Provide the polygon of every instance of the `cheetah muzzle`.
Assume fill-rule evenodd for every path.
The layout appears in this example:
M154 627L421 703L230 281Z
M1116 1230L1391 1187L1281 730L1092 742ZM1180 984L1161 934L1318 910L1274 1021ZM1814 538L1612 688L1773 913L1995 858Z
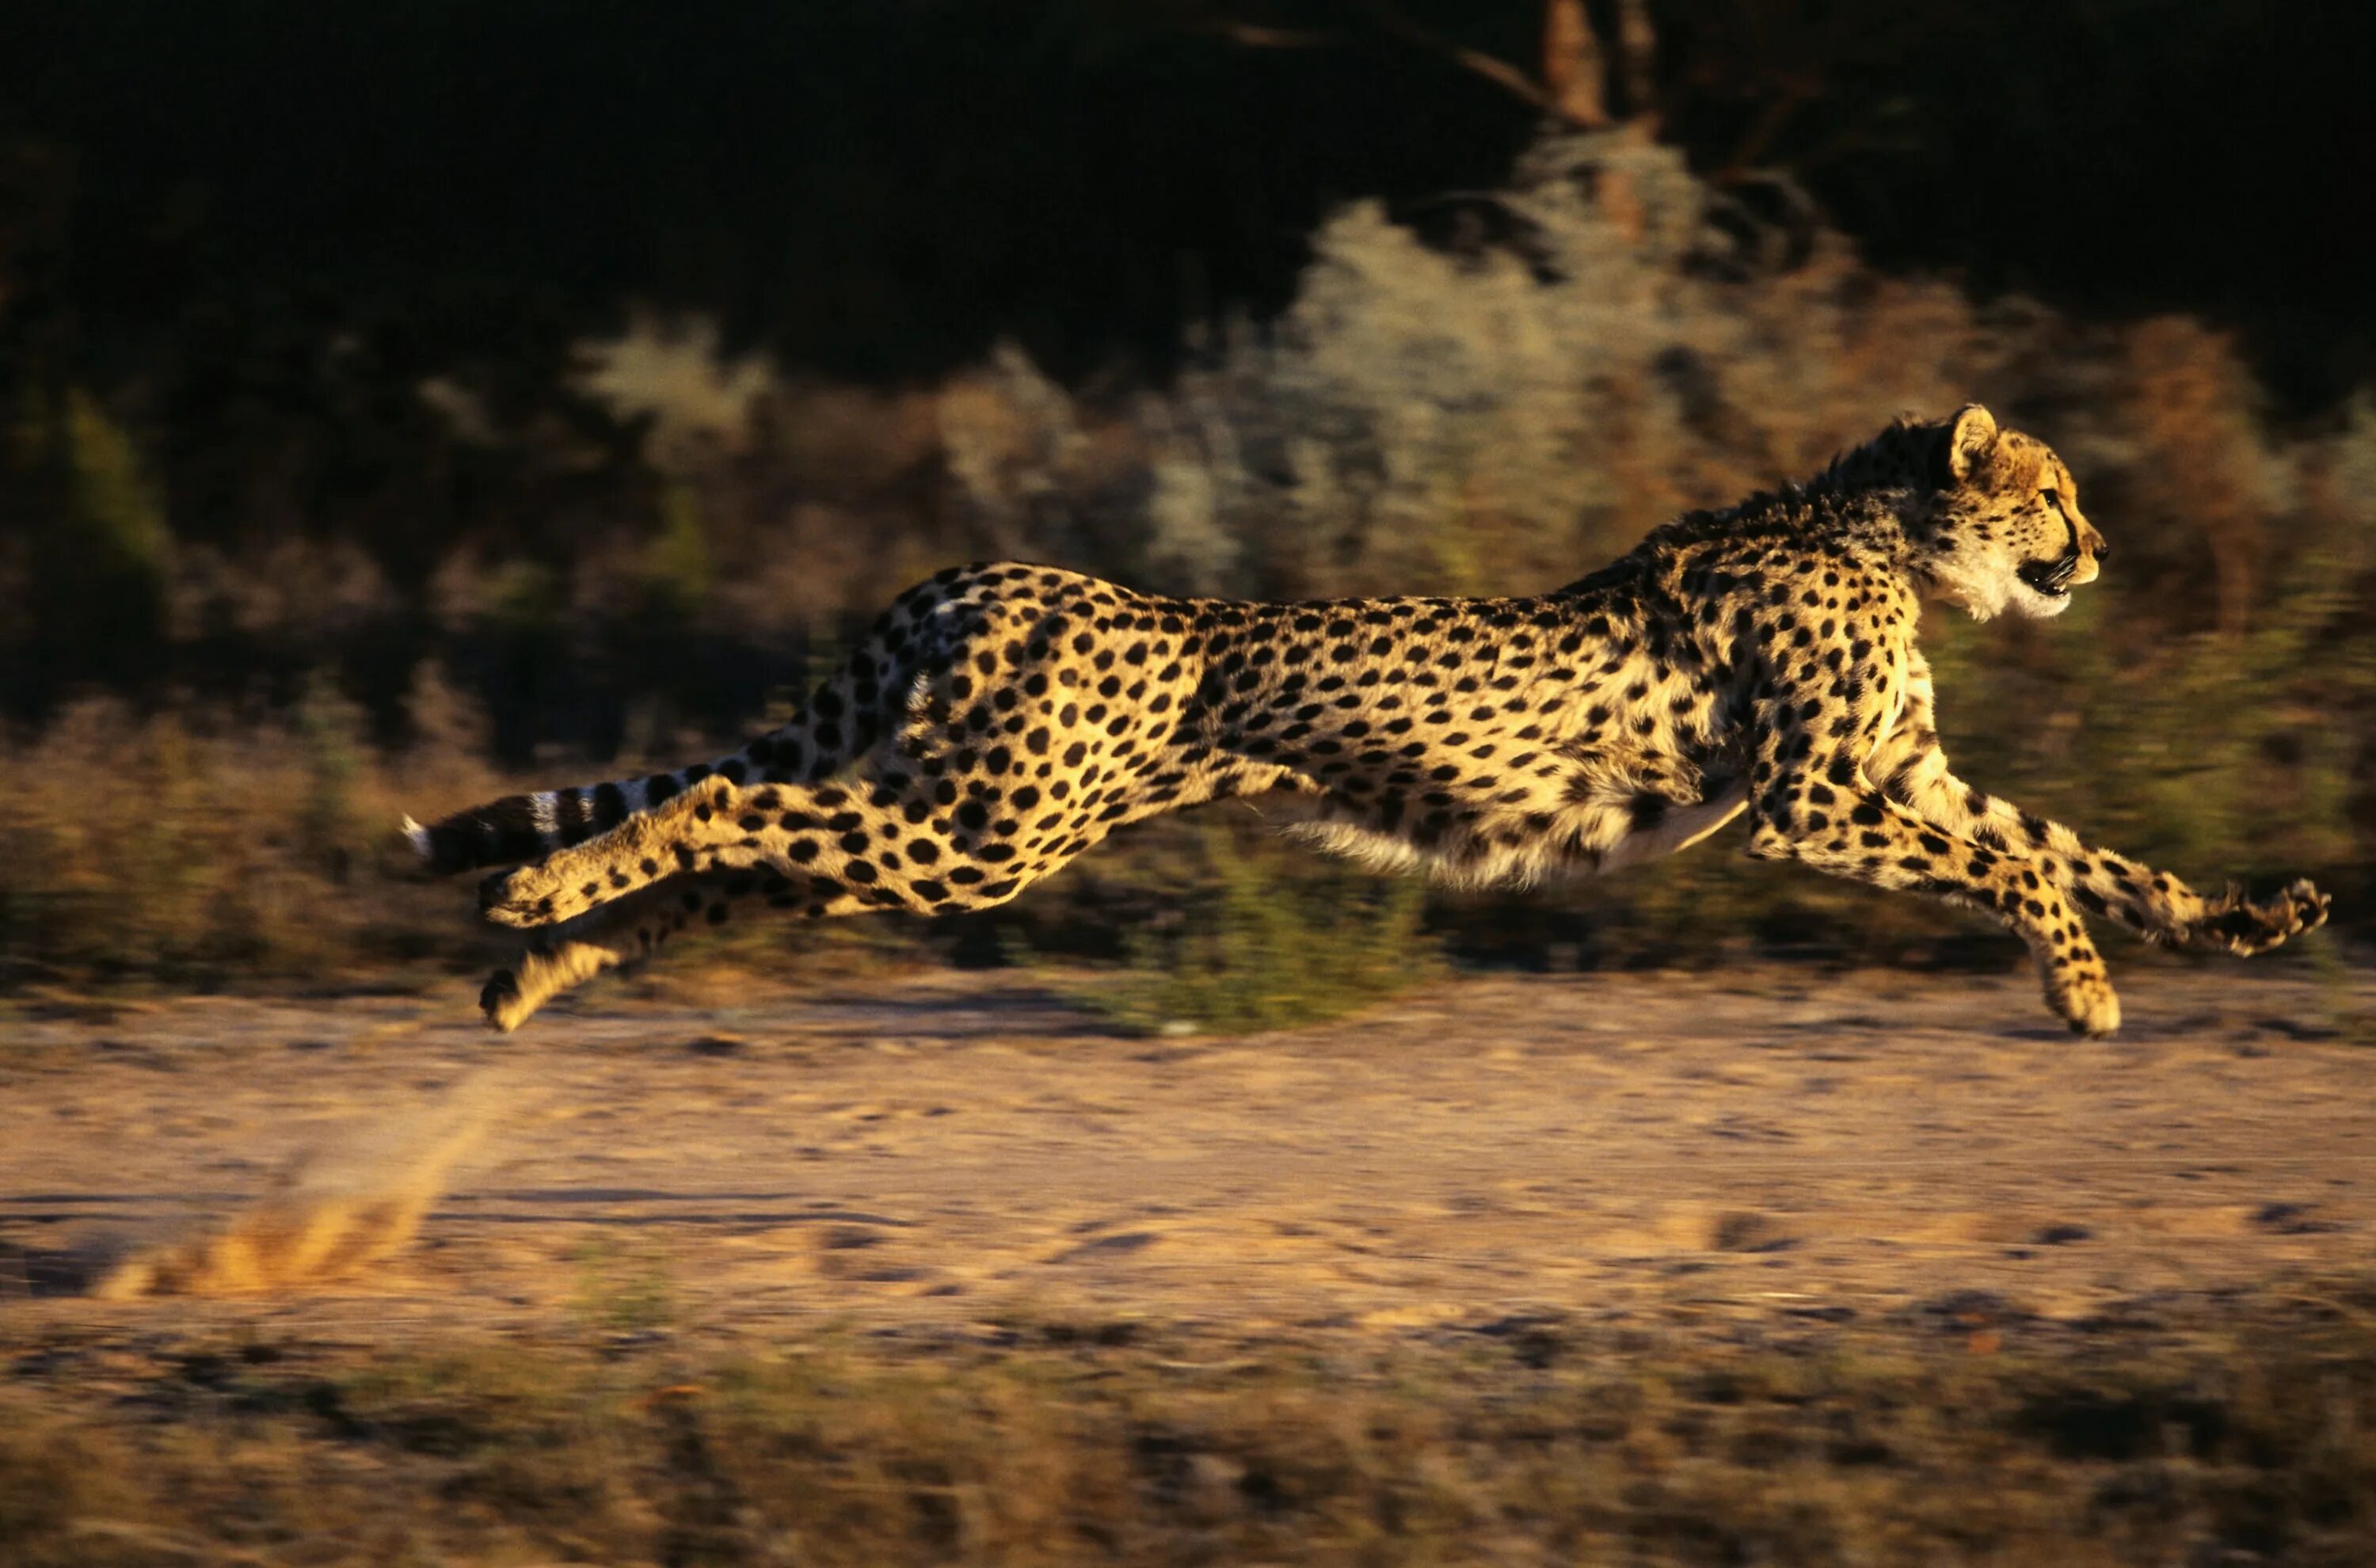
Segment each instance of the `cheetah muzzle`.
M2077 482L2053 451L1971 405L1942 422L1901 420L1805 482L1667 523L1617 562L1553 592L1516 599L1407 598L1265 604L1148 595L1053 566L1002 563L951 568L903 593L794 720L713 764L495 801L406 833L432 871L509 866L481 886L485 917L532 932L529 948L484 989L481 1011L506 1031L559 992L752 901L812 919L892 908L935 915L1003 904L1130 821L1224 797L1268 795L1314 847L1473 885L1588 874L1681 849L1746 814L1749 853L1989 912L2029 945L2050 1008L2086 1036L2116 1029L2120 1004L2085 923L2095 916L2173 945L2251 955L2319 926L2329 900L2305 881L2257 903L2234 891L2210 897L1956 778L1939 743L1930 672L1915 641L1923 598L1975 614L2057 615L2098 572L2108 546L2079 509Z
M2073 551L2053 560L2027 563L2017 569L2017 575L2024 583L2040 595L2058 600L2067 598L2073 588L2073 578L2081 559L2077 552Z

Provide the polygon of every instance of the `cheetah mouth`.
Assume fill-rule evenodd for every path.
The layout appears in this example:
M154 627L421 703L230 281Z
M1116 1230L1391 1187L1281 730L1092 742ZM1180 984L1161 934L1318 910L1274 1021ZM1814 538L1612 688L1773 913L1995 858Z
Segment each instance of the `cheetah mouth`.
M2025 585L2043 597L2054 600L2068 599L2081 557L2074 551L2053 560L2026 563L2017 569L2016 575Z

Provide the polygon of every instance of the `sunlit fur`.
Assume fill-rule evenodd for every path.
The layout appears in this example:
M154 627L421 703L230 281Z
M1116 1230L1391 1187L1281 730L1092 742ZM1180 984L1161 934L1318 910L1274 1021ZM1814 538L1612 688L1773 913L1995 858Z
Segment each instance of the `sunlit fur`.
M1933 594L1983 620L2006 612L2039 619L2060 615L2071 603L2071 589L2094 581L2108 552L2105 540L2080 511L2077 482L2063 461L2042 442L2017 431L2001 431L1988 410L1973 405L1944 424L1906 427L1925 444L1938 484L1907 517L1913 564ZM2046 591L2023 579L2023 568L2047 575L2058 591Z
M1916 640L1925 594L1985 615L2058 613L2106 554L2062 461L1974 404L1938 422L1901 420L1810 480L1673 520L1589 576L1534 596L1261 603L1157 596L1053 566L1004 562L950 568L898 598L794 720L714 764L491 802L407 834L433 869L529 862L481 886L487 918L536 933L521 964L489 981L481 1007L496 1028L512 1029L551 994L752 898L815 919L885 908L933 916L1001 905L1134 820L1209 801L1241 796L1314 847L1471 886L1590 875L1676 851L1745 814L1751 855L1990 911L2030 946L2052 1008L2082 1034L2115 1030L2120 1006L2084 917L2110 919L2156 942L2246 953L2275 944L2325 919L2325 897L2300 882L2263 904L2193 890L1954 778L1939 746L1930 672Z

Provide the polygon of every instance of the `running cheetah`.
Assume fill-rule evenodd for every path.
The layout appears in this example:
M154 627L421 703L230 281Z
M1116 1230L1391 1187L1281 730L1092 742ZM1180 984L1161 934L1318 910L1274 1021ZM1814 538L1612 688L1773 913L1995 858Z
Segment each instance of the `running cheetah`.
M1972 404L1942 422L1901 420L1805 483L1667 523L1616 563L1554 592L1517 599L1412 598L1271 604L1151 596L1057 567L1001 563L948 569L901 595L800 718L720 761L640 778L504 799L407 832L437 873L526 861L481 885L486 918L539 933L519 964L493 977L481 1000L488 1023L508 1032L555 993L753 896L814 919L886 907L933 914L999 905L1133 820L1222 797L1276 793L1294 807L1294 832L1327 850L1479 885L1598 872L1684 849L1747 811L1750 854L1987 909L2030 946L2051 1008L2081 1035L2110 1035L2121 1010L2081 911L2171 944L2254 954L2323 922L2329 899L2303 880L2257 903L2232 890L2210 897L1956 778L1940 747L1930 672L1915 641L1920 599L1937 598L1976 615L2058 615L2109 553L2056 454Z

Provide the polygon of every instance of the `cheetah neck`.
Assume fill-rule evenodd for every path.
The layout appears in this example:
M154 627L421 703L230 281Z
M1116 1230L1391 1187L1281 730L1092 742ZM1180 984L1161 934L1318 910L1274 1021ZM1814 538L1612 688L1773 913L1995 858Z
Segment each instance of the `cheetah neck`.
M1653 530L1634 551L1560 591L1574 593L1663 580L1681 569L1684 556L1693 546L1824 543L1883 563L1913 583L1919 582L1914 546L1906 520L1917 502L1910 489L1850 485L1840 479L1835 467L1808 483L1756 493L1734 507L1690 512Z

